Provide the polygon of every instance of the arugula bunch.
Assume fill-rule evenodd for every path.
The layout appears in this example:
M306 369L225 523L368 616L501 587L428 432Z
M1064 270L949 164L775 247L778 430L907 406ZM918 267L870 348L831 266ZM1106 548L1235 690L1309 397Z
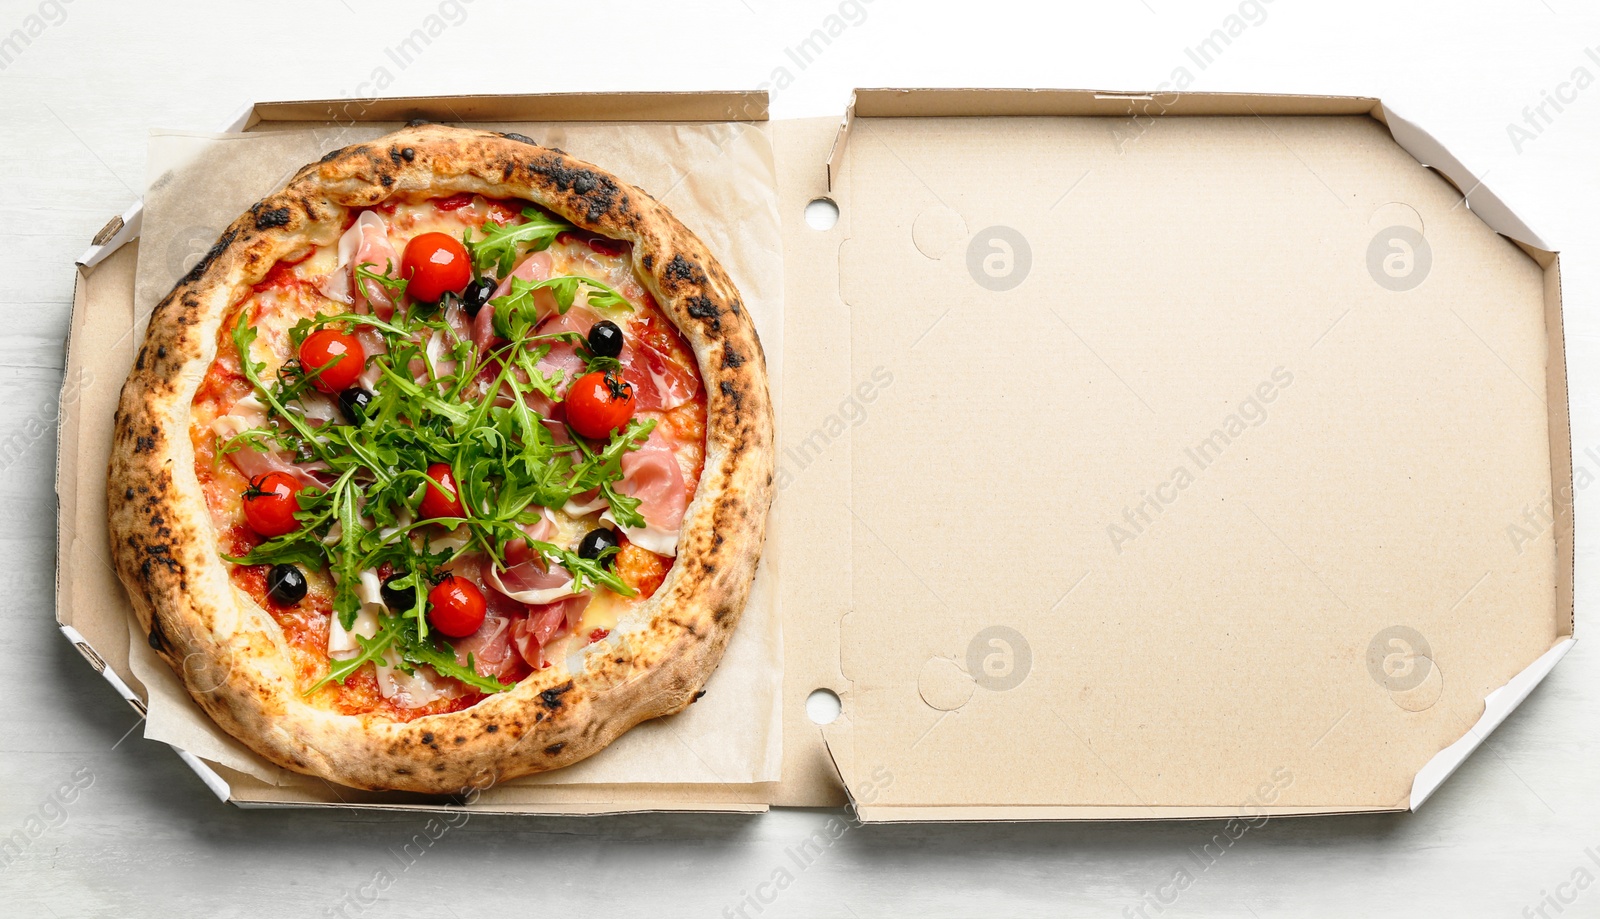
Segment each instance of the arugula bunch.
M529 207L520 212L525 222L514 224L491 224L483 228L485 239L473 241L470 229L463 232L463 242L472 256L476 270L486 273L493 265L496 276L503 278L511 273L517 257L528 251L541 251L549 246L560 233L575 230L572 225L537 208Z
M231 335L244 375L267 410L268 425L240 432L223 444L222 449L286 450L302 462L313 462L328 484L299 492L298 531L267 540L242 557L228 559L239 564L293 563L330 570L335 582L334 611L344 628L351 629L361 609L361 574L387 564L398 576L389 587L411 593L411 607L378 617L378 630L354 657L331 662L330 673L311 688L346 679L365 663L397 658L405 671L422 664L488 693L510 688L457 663L452 649L430 634L425 615L427 592L445 566L471 552L504 564L505 546L515 539L572 574L576 588L602 587L628 597L635 594L607 565L612 549L596 560L528 536L523 527L538 522L543 508L559 508L577 496L598 490L623 526L644 526L637 499L617 492L622 456L644 444L656 422L636 418L601 444L573 435L560 444L546 421L530 404L538 394L552 400L562 382L560 371L547 372L537 366L556 342L569 341L587 361L599 362L577 333L533 334L538 318L531 291L550 287L564 313L582 286L595 306L631 308L618 292L591 278L556 278L549 282L513 282L512 293L494 301L496 326L508 342L481 356L472 341L460 339L442 317L424 316L427 306L400 306L389 321L365 314L318 315L300 322L289 332L293 353L312 331L326 325L375 331L386 350L367 359L378 380L361 418L317 424L309 418L304 403L318 374L291 359L270 380L250 350L257 337L249 304L237 314ZM491 229L487 240L475 244L474 260L502 266L530 241L554 239L553 221L533 210L528 223ZM464 517L418 520L430 463L450 464ZM405 282L362 265L361 279L399 292ZM452 530L451 548L433 552L431 539L442 527Z

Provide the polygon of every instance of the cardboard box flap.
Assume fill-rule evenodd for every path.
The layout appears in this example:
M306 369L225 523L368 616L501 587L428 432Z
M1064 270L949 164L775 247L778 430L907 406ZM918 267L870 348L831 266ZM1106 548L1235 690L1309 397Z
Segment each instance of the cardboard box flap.
M1468 207L1492 228L1504 235L1538 248L1548 250L1553 248L1544 241L1455 156L1427 132L1386 105L1381 105L1374 114L1387 125L1396 142L1419 162L1442 173L1464 197Z
M519 121L600 122L748 122L768 120L766 92L712 91L687 93L678 92L559 93L532 95L482 95L380 98L269 102L253 106L253 116L245 125L246 130L263 122L307 123L345 125L361 122L406 121L417 118L453 123Z
M1571 633L1570 514L1524 522L1523 511L1559 492L1567 444L1560 336L1557 267L1497 235L1369 116L1373 101L1177 97L1155 118L1038 116L1128 103L1081 94L928 93L858 93L832 192L841 212L838 292L850 319L849 373L834 388L874 381L871 404L826 449L848 453L849 556L830 569L851 578L850 610L839 625L844 714L824 735L851 793L877 813L958 813L947 808L1079 808L1340 811L1405 809L1423 766L1481 721L1487 699ZM1029 117L961 118L987 108Z
M1411 811L1420 807L1487 737L1516 708L1571 649L1575 640L1569 637L1561 641L1508 683L1490 693L1484 700L1484 713L1477 723L1457 741L1434 756L1415 776L1409 802Z

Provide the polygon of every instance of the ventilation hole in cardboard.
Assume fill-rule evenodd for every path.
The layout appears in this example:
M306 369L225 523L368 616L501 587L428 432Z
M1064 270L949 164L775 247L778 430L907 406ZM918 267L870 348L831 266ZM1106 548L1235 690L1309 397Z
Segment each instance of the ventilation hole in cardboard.
M808 225L813 229L820 231L830 230L836 225L840 213L837 204L829 198L819 197L809 202L805 209L805 218Z
M976 686L974 679L955 662L947 658L935 657L925 663L919 675L918 686L919 695L927 705L936 710L946 712L957 710L967 703L973 696Z
M965 243L969 234L964 220L956 211L941 205L935 205L917 215L913 222L912 233L914 244L923 255L931 259L938 260L958 249Z
M1403 202L1393 201L1376 207L1368 220L1368 226L1375 230L1388 227L1403 226L1425 236L1425 227L1420 213L1412 206Z
M824 688L820 688L813 691L806 700L806 709L808 717L815 723L819 725L831 724L842 713L842 703L839 696L831 690Z
M1443 686L1442 671L1436 662L1430 658L1418 655L1415 659L1415 665L1425 670L1425 675L1417 685L1401 690L1391 690L1389 694L1392 702L1398 707L1408 712L1419 713L1427 710L1436 705L1442 696Z

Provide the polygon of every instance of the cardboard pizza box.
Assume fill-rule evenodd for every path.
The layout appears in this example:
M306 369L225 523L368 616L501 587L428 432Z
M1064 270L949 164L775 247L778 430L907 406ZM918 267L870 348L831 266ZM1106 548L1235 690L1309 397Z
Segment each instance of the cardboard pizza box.
M274 782L178 751L220 797L241 804L538 812L725 811L852 803L862 821L1145 819L1399 811L1417 808L1568 651L1573 639L1573 484L1558 259L1548 244L1422 129L1372 98L1001 90L858 90L844 118L768 122L764 93L485 96L255 104L229 131L289 130L429 118L456 123L752 125L770 142L783 248L778 497L769 556L783 628L782 771L777 782L506 785L466 803L356 792L290 774ZM137 710L149 696L130 668L127 602L109 567L103 487L113 402L136 345L132 307L141 213L137 206L108 225L79 263L60 435L57 615L64 633Z

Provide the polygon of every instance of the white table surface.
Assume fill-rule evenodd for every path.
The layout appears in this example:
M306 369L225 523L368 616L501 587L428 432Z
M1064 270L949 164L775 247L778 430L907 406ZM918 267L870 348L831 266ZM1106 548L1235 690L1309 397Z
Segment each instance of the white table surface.
M1107 0L1048 15L996 0L943 6L897 0L553 5L352 0L320 4L282 0L246 15L243 4L0 0L0 37L39 14L48 25L0 70L0 488L5 525L0 534L0 667L8 701L0 709L0 838L44 816L48 829L0 872L0 916L351 915L478 917L562 912L727 916L835 812L794 810L753 817L476 818L449 833L405 871L389 856L423 828L424 817L329 811L247 811L220 804L167 748L140 739L135 716L62 639L52 622L54 425L75 258L107 219L127 206L142 187L147 131L154 126L210 131L248 100L367 95L361 84L384 66L393 80L383 94L752 88L784 69L788 87L775 91L774 117L839 114L852 86L986 85L1149 89L1187 65L1195 89L1377 95L1433 132L1562 254L1575 447L1600 446L1600 314L1595 310L1600 250L1600 83L1576 91L1535 138L1515 146L1507 128L1581 69L1600 82L1600 21L1576 0L1505 0L1493 11L1458 3ZM1600 888L1559 887L1581 871L1600 879L1600 663L1593 645L1585 641L1416 815L1279 820L1253 831L1209 869L1195 872L1187 854L1219 829L1210 823L853 827L776 899L745 916L1140 915L1261 917L1331 915L1600 916ZM1593 625L1596 491L1579 498L1578 635ZM385 54L434 12L458 20L403 69ZM1241 9L1254 23L1203 70L1184 54ZM802 68L789 54L833 13L846 28ZM1195 878L1170 906L1153 906L1155 893L1187 864ZM92 784L58 815L49 794L75 775Z

